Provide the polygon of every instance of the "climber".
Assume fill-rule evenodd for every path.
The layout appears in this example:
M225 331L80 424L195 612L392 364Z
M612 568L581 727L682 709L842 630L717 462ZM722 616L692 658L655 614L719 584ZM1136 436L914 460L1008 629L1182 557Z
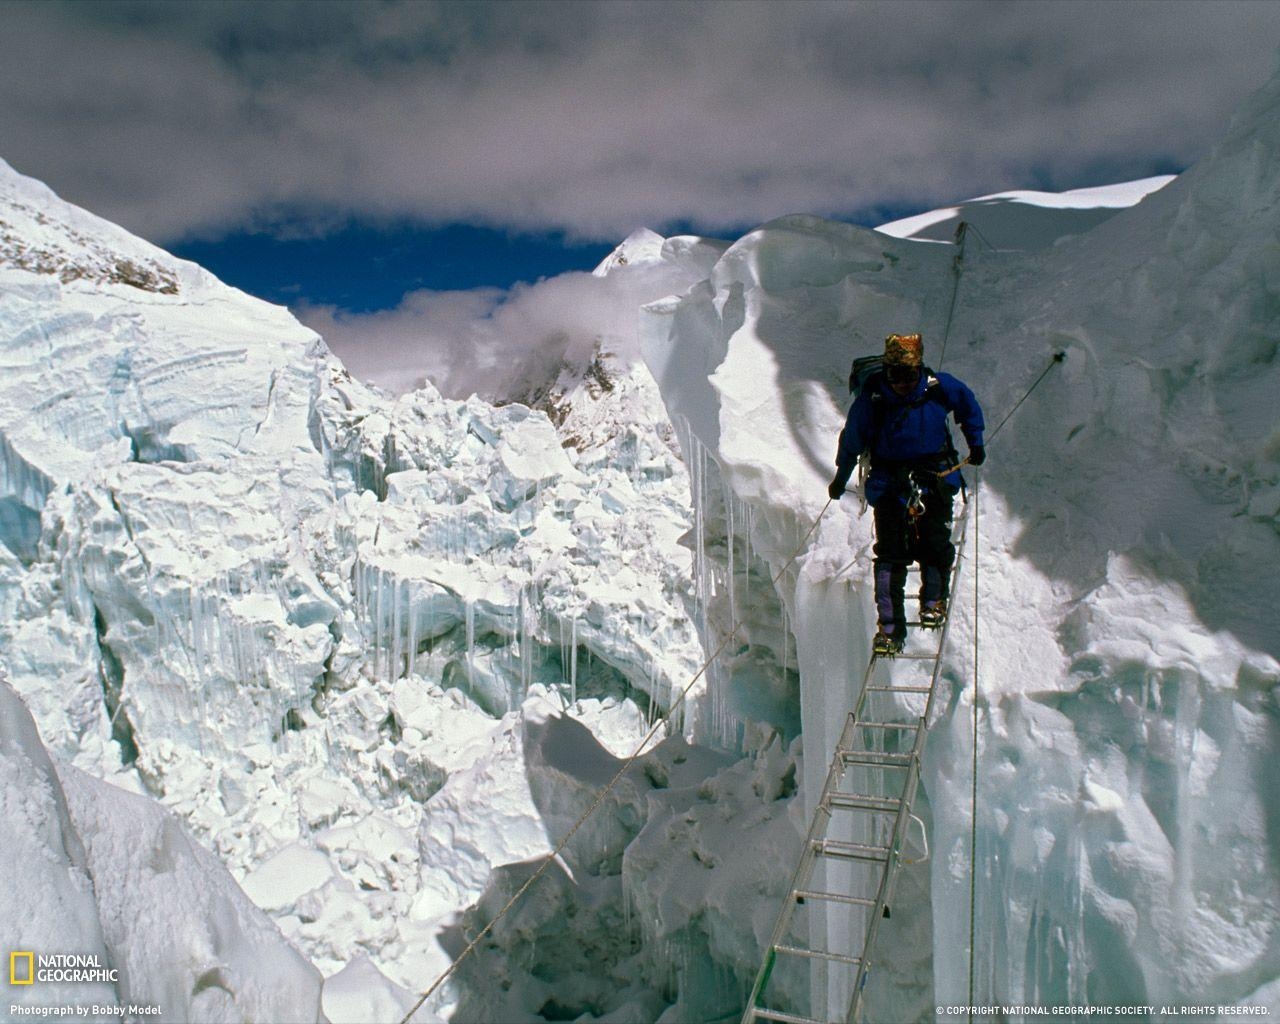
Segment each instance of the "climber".
M921 334L888 335L881 367L866 380L851 407L837 447L837 471L827 491L832 500L840 499L864 450L870 454L870 470L865 483L866 501L874 508L874 587L879 628L873 640L873 653L888 657L901 652L906 636L904 593L908 565L914 560L921 565L920 626L938 629L945 621L955 549L951 541L953 498L962 485L960 462L947 425L948 415L953 412L968 445L968 464L979 467L985 460L982 411L970 387L947 373L935 373L924 365Z

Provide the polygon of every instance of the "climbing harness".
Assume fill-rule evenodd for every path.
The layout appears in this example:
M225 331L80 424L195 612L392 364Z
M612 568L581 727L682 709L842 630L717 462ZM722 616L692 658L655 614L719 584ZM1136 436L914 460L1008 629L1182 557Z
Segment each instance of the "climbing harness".
M704 676L715 660L734 638L743 624L740 620L734 622L725 637L676 697L663 717L657 719L632 753L565 834L556 846L492 919L480 930L450 965L420 996L398 1023L407 1024L418 1010L457 969L462 962L474 951L481 941L561 855L573 837L604 801L645 750L660 728L668 723L676 709L682 705L697 681ZM770 582L775 587L803 550L832 502L829 498L790 556Z

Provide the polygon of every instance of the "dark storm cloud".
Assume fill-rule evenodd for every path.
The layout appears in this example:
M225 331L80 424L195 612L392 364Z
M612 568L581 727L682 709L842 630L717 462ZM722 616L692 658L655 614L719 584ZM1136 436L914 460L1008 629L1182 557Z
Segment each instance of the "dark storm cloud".
M874 206L930 205L1010 186L1068 187L1101 168L1118 177L1149 173L1155 160L1185 163L1204 151L1233 107L1274 69L1280 5L1269 3L646 3L628 4L130 3L6 4L0 10L0 156L74 200L159 241L233 229L276 218L410 218L432 223L462 221L616 239L635 226L688 222L707 232L798 211L837 214Z

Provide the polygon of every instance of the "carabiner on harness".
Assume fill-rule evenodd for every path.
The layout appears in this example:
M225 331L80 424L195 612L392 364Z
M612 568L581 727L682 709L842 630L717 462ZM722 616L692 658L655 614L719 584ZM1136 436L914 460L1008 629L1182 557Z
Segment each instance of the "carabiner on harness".
M924 493L913 471L908 477L910 492L907 503L907 513L913 529L918 533L920 519L925 513Z

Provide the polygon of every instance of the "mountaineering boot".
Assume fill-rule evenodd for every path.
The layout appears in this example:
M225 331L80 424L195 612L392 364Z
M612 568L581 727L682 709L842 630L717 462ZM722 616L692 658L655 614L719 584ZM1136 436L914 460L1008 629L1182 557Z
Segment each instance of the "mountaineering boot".
M921 565L921 587L919 596L921 605L920 622L922 627L933 629L940 628L946 618L947 612L948 586L950 573L949 569L933 565Z
M883 624L872 639L872 654L877 657L892 657L902 651L905 638L902 634L906 631L894 632L886 632L886 626L891 624Z
M893 656L902 650L906 635L904 605L904 590L907 573L906 565L877 560L874 564L874 587L879 629L872 642L873 653L878 656Z
M920 609L920 624L923 628L932 629L940 628L945 621L947 613L946 601L941 600L925 602Z

